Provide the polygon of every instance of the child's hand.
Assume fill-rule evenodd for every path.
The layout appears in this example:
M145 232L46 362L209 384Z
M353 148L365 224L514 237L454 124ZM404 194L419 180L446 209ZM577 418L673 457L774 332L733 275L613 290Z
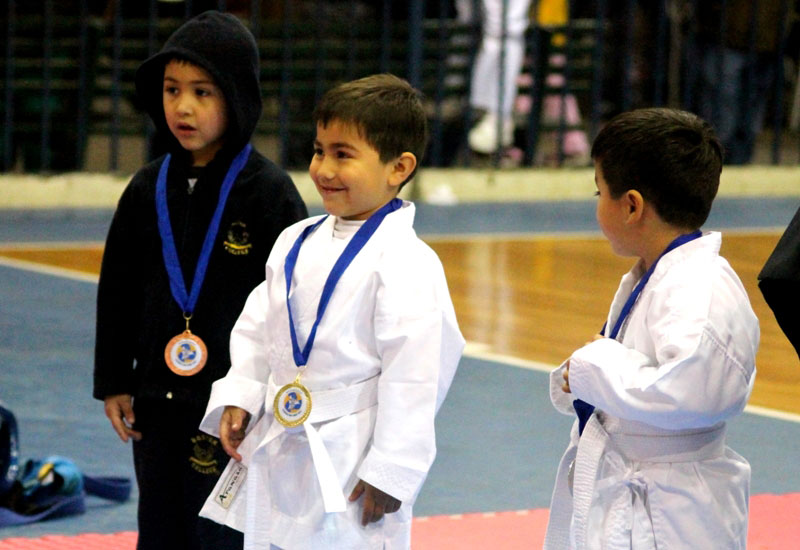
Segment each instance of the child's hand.
M245 410L241 408L233 406L226 406L221 416L219 429L220 435L220 440L226 453L237 461L241 461L242 457L236 450L241 443L245 436L245 431L250 419L250 414Z
M105 397L104 402L105 415L109 418L113 428L123 442L127 442L129 437L138 442L142 437L141 433L132 429L135 419L132 407L132 395L124 394Z
M362 514L362 525L365 526L371 522L376 522L383 518L384 514L394 513L399 510L401 503L399 500L367 483L363 480L359 480L349 498L351 502L355 501L364 493L363 511Z
M600 340L605 338L606 337L602 334L599 333L595 335L594 336L592 340L593 341L587 342L587 345L593 342L594 341Z
M569 359L566 363L564 371L562 375L564 382L562 385L562 390L566 393L571 393L569 382Z

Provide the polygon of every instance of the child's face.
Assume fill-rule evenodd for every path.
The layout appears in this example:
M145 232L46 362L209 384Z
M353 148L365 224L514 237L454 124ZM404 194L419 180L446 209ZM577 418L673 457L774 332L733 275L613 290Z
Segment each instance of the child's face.
M176 137L183 148L191 152L194 166L206 166L223 145L223 138L227 125L227 114L225 101L222 92L206 70L190 63L173 60L168 63L165 68L163 84L163 104L166 121L172 134Z
M314 148L314 154L308 170L323 201L325 210L330 214L351 220L364 220L395 197L400 183L395 173L393 160L386 163L381 161L377 150L361 137L355 126L333 120L325 127L318 124Z
M596 216L600 229L608 240L614 252L622 256L628 256L632 254L627 243L628 233L625 221L628 217L629 209L624 194L616 199L612 198L610 191L604 177L599 163L595 161L595 179L598 199L596 210Z

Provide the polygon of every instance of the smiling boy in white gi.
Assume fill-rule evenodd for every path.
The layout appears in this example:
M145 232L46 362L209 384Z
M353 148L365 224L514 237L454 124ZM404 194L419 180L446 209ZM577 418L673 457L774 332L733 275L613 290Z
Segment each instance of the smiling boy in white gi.
M576 352L551 375L550 394L556 409L567 414L578 414L569 445L558 469L545 544L545 549L645 549L680 548L732 550L746 547L750 468L748 462L725 445L726 420L742 412L753 385L760 328L740 279L720 255L721 234L699 230L707 217L718 188L723 156L721 145L708 124L690 113L668 109L644 109L618 115L600 132L592 148L598 192L597 220L616 254L640 258L628 274L623 277L601 334Z
M202 429L218 435L233 459L200 514L245 532L245 548L409 548L412 506L435 456L434 417L452 381L464 342L457 325L442 266L434 252L417 238L413 229L414 205L396 198L398 191L414 175L427 141L427 122L418 94L407 82L391 75L376 75L338 86L324 95L314 114L317 132L309 171L329 215L316 217L291 226L281 234L266 265L266 280L251 295L231 335L232 366L228 375L214 385Z

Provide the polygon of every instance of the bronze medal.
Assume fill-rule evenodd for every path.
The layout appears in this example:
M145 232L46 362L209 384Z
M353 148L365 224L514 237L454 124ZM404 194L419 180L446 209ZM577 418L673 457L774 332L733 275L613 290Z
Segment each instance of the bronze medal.
M193 334L187 328L184 332L172 338L167 345L165 349L165 362L172 372L181 376L190 376L195 374L203 368L206 362L208 353L205 343L197 336Z

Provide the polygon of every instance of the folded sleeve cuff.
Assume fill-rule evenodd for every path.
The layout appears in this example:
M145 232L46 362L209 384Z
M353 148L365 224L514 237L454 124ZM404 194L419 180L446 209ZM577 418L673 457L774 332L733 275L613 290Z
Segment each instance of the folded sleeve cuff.
M222 413L226 406L235 406L246 410L253 418L249 425L255 424L254 420L260 418L264 411L264 406L267 390L267 386L252 379L234 375L229 375L213 383L211 393L204 417L200 425L200 430L215 436L219 437L219 426Z
M566 361L557 368L550 372L550 385L549 390L551 401L557 411L563 414L572 415L575 413L572 403L576 398L573 394L564 392L562 388L564 381L563 374L566 368L567 363Z
M399 500L405 504L412 504L428 473L391 462L378 451L373 448L365 458L358 470L358 477L364 481Z

